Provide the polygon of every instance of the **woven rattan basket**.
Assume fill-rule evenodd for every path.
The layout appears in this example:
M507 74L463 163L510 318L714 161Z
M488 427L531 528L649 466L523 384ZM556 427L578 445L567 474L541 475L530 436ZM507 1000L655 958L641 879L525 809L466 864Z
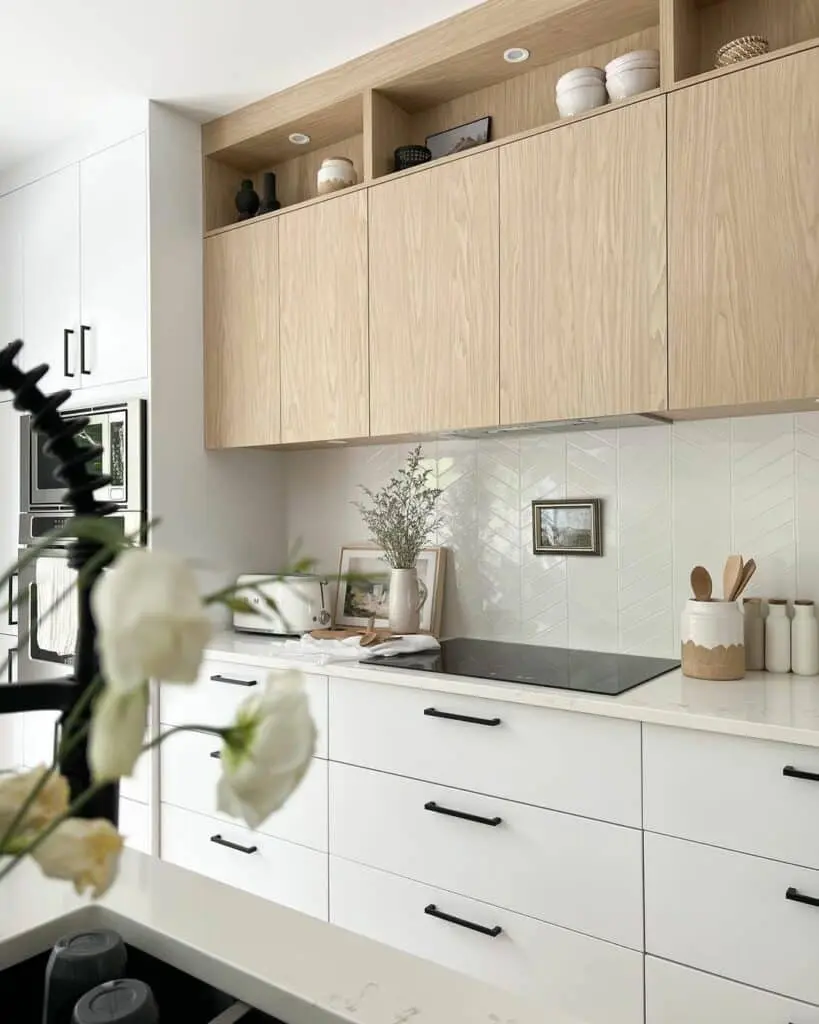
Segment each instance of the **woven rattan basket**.
M717 51L715 64L717 68L726 66L765 54L769 51L769 41L763 37L750 35L735 39L727 43Z

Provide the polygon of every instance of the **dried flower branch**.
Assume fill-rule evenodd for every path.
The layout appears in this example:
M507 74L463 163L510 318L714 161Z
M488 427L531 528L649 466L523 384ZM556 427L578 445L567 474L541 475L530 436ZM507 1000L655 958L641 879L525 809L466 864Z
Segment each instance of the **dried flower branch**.
M422 465L422 449L419 445L408 454L406 464L381 490L374 492L362 486L362 490L369 500L369 504L360 502L353 503L360 513L374 540L385 553L384 558L393 569L409 569L415 566L421 550L440 525L441 518L436 507L442 491L430 485L431 467Z

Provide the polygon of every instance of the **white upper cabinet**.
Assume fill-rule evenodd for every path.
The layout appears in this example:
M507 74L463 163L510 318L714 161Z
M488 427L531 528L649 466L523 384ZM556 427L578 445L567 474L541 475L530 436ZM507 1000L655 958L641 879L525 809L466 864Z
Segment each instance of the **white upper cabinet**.
M22 362L24 369L45 361L52 368L45 380L45 387L79 386L78 334L80 258L79 166L73 164L26 187L22 192L23 242L23 303L25 351Z
M23 336L23 271L21 219L22 196L20 192L14 192L0 198L0 349L12 341ZM0 392L0 402L11 399L9 392Z
M17 560L20 501L20 415L14 408L12 402L1 402L0 407L0 572ZM0 612L0 634L17 634L17 613L13 608ZM11 590L0 589L0 609L6 605L8 597L17 594L17 577L11 580ZM4 646L0 641L0 665L7 655ZM6 681L0 672L0 683Z
M146 140L144 135L139 135L82 161L80 165L80 200L81 222L80 251L80 370L83 385L98 385L143 378L148 374L147 274L148 266L148 229Z

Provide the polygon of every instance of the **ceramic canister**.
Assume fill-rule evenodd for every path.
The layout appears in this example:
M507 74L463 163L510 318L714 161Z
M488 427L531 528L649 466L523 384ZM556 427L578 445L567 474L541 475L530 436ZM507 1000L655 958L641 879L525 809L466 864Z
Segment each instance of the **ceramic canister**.
M317 176L317 190L319 195L323 195L355 185L357 181L357 175L352 161L344 157L331 157L322 161Z
M743 616L736 602L722 601L700 601L689 599L682 614L681 625L681 657L683 674L689 677L714 680L730 680L743 678L745 674L744 623Z

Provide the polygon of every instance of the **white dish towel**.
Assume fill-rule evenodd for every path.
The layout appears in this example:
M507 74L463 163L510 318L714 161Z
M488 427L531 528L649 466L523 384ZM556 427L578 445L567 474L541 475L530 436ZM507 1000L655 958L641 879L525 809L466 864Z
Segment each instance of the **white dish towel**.
M35 573L38 602L38 621L36 627L36 636L40 648L63 657L72 655L75 649L78 618L76 585L76 571L69 569L67 557L39 557L36 562ZM69 588L73 588L68 596L63 596Z
M288 656L299 658L318 664L325 664L332 661L369 661L399 653L414 653L427 650L437 650L440 646L437 640L431 636L418 634L399 637L373 647L361 647L361 636L348 637L342 640L319 639L306 634L298 640L285 641L283 647Z

